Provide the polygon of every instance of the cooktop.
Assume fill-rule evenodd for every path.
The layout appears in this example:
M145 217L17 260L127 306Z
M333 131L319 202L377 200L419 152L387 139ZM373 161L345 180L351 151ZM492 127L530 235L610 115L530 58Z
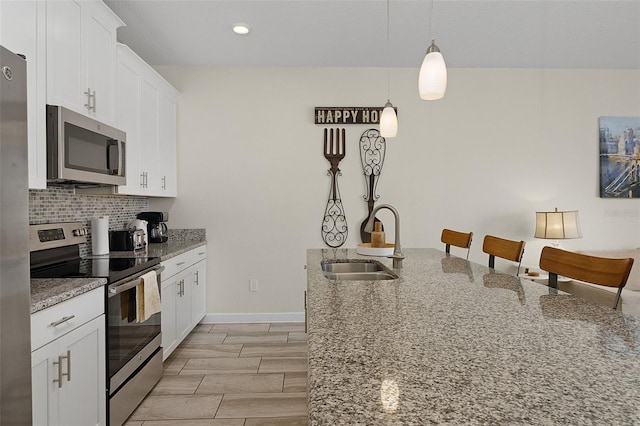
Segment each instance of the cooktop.
M160 263L160 257L142 257L141 256L128 258L87 258L71 259L49 265L32 268L31 273L31 278L106 278L111 283L143 271Z

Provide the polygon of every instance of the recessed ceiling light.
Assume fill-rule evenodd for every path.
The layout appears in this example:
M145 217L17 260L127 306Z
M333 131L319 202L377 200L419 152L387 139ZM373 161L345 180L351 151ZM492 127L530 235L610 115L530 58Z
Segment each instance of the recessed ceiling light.
M250 27L246 24L239 23L233 25L233 32L239 35L245 35L249 33L250 31Z

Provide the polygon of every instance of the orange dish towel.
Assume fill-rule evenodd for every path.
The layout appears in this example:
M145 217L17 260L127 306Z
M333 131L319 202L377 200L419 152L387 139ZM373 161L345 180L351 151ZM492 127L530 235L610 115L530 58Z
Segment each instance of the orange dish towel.
M157 275L155 271L151 271L141 276L141 282L136 287L137 322L143 322L145 321L154 314L160 312L161 308L160 294L158 286Z

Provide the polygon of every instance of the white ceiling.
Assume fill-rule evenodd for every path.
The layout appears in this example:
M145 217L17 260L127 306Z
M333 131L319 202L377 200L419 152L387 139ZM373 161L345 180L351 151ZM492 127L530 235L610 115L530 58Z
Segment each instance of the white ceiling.
M390 0L390 53L387 57L386 28L386 0L198 0L104 0L128 25L120 29L117 37L152 65L292 66L335 67L419 67L430 39L430 13L432 9L433 33L449 67L578 68L605 68L640 69L640 0L435 0L432 7L430 0ZM230 29L237 22L249 23L253 31L247 36L236 36Z

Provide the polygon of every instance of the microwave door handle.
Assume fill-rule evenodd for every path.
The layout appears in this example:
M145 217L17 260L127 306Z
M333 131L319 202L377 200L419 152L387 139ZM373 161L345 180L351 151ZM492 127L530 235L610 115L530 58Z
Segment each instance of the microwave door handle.
M119 169L119 161L114 169L114 160L117 159L118 155L119 148L117 140L112 139L107 142L107 167L109 174L113 175L116 174Z

